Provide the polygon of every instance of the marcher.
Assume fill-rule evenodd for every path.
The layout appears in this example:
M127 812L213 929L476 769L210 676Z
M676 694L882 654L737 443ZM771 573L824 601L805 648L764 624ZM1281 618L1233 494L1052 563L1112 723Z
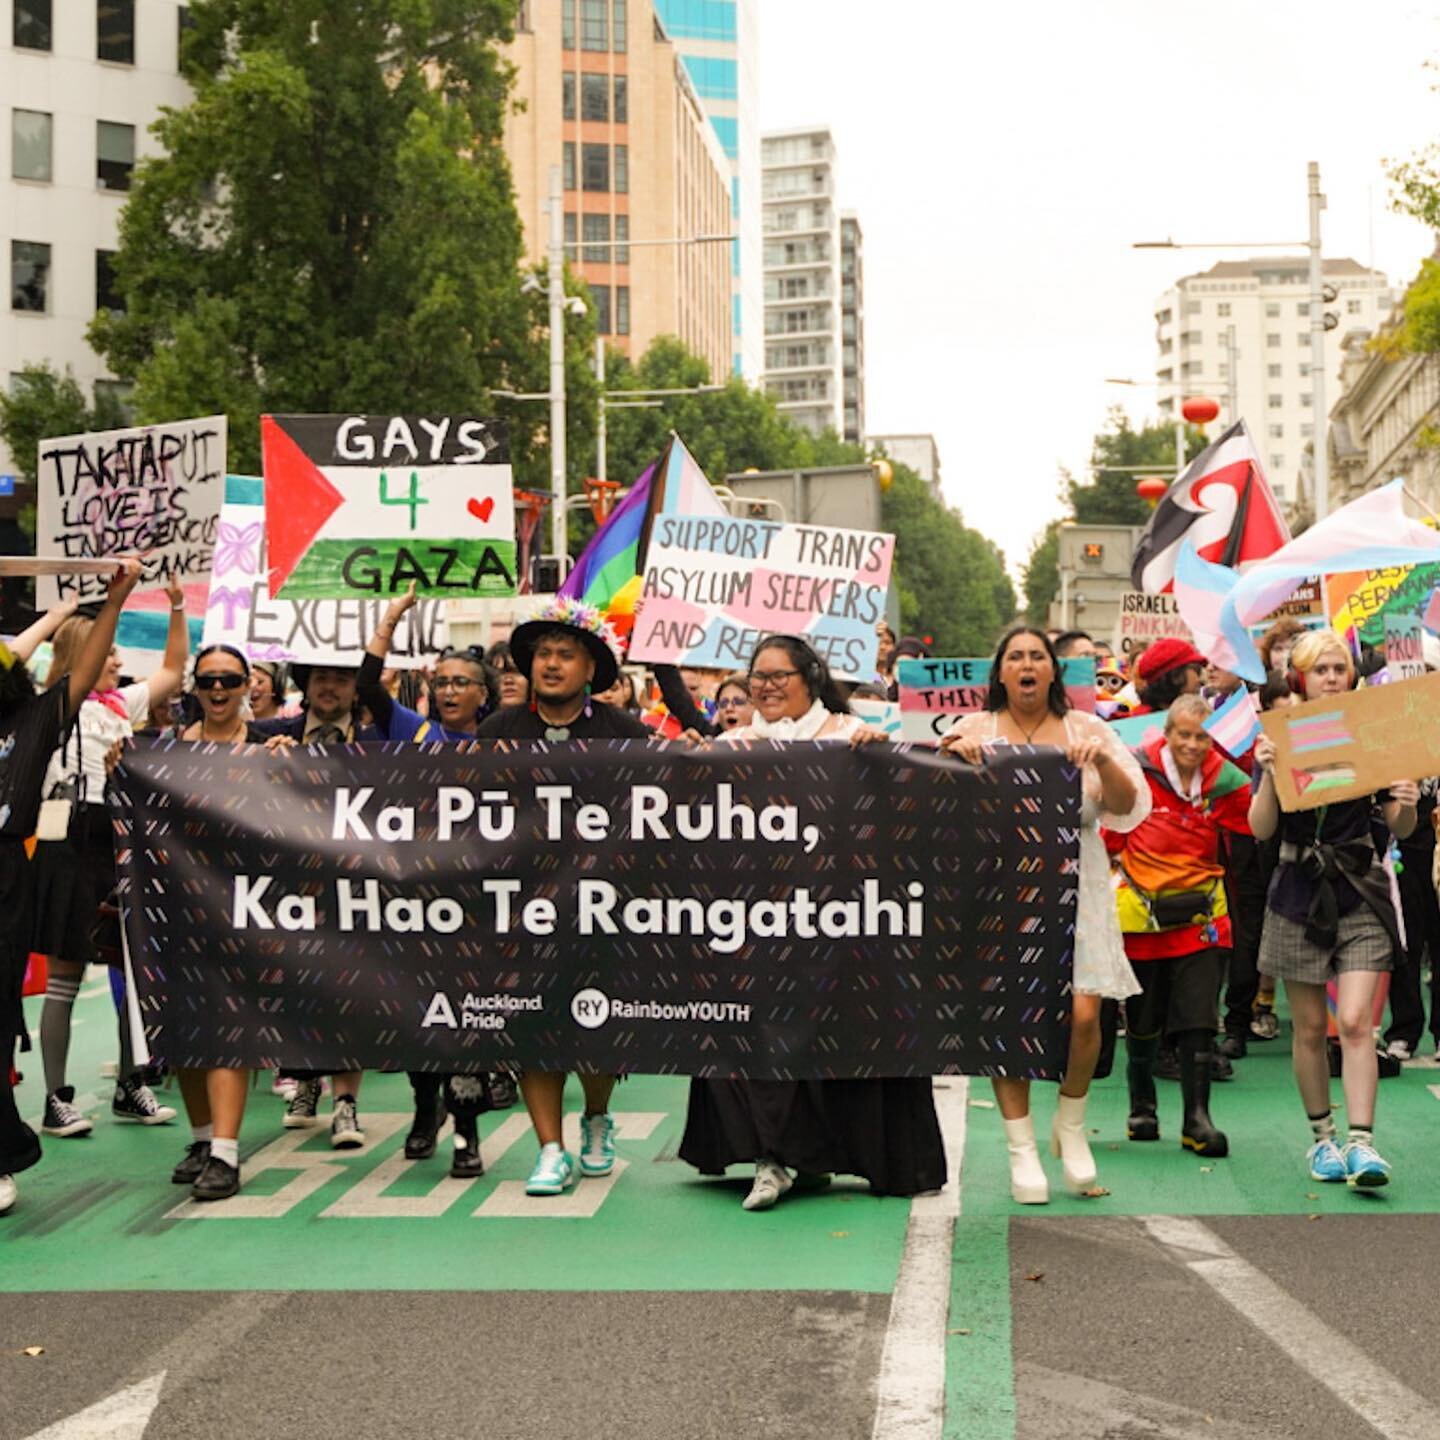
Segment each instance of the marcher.
M1150 644L1140 656L1135 666L1135 682L1141 704L1132 714L1162 713L1180 694L1194 694L1200 692L1204 670L1208 662L1189 642L1167 637Z
M24 844L36 832L47 765L65 730L97 682L112 650L119 613L142 574L138 559L119 559L105 599L69 676L57 676L38 694L24 664L10 647L0 645L0 750L6 761L0 768L0 1215L13 1208L18 1194L13 1177L40 1159L40 1140L21 1120L14 1099L10 1069L15 1043L26 1035L20 992L32 944L35 914L34 874ZM74 607L67 607L57 616L54 611L16 641L28 643L27 656L39 642L37 632L51 634Z
M796 1184L824 1183L832 1172L863 1176L876 1194L909 1195L941 1188L946 1177L945 1156L929 1080L900 1079L813 1081L693 1080L679 1156L704 1174L719 1175L731 1164L754 1163L755 1182L742 1203L745 1210L767 1210ZM827 667L811 647L795 636L774 635L758 641L748 676L756 714L749 725L726 732L726 740L844 741L856 745L886 738L849 712Z
M1375 795L1290 814L1280 811L1274 780L1275 745L1263 735L1254 749L1257 771L1249 821L1258 840L1280 835L1279 863L1270 887L1260 961L1262 971L1284 981L1292 1018L1294 1071L1314 1140L1306 1156L1311 1179L1369 1189L1387 1184L1392 1170L1373 1145L1378 1059L1372 1035L1374 998L1380 975L1390 970L1398 935L1387 880L1376 853L1371 827L1372 809L1378 802L1391 833L1403 840L1415 830L1418 786L1407 780ZM1290 653L1291 684L1307 701L1342 694L1355 684L1355 666L1347 648L1332 631L1315 631L1297 640ZM1337 987L1336 1021L1340 1040L1348 1135L1341 1149L1329 1099L1326 984L1333 976Z
M1083 772L1082 828L1069 1055L1051 1134L1052 1151L1061 1157L1066 1187L1079 1194L1095 1185L1097 1171L1085 1133L1086 1101L1101 1047L1101 999L1123 999L1141 990L1125 954L1110 884L1110 868L1098 826L1121 834L1132 830L1150 814L1151 798L1137 762L1108 725L1092 716L1070 711L1057 657L1045 632L1024 625L1007 633L996 650L985 712L960 717L940 745L972 764L984 764L988 748L997 744L1059 746ZM1047 1203L1048 1184L1035 1141L1028 1079L997 1078L992 1082L1005 1127L1010 1158L1012 1196L1018 1204Z
M528 676L522 673L514 657L511 645L507 642L502 641L494 644L485 652L485 660L498 676L499 690L498 704L502 706L523 705L528 700L529 688Z
M1211 710L1199 696L1180 696L1166 713L1164 734L1140 747L1139 758L1153 800L1150 814L1140 825L1109 842L1118 866L1117 906L1126 949L1143 993L1126 1001L1127 1076L1130 1098L1128 1138L1138 1141L1159 1140L1154 1065L1163 1034L1178 1051L1183 1102L1182 1146L1203 1156L1226 1156L1229 1142L1210 1119L1211 1047L1217 1019L1217 999L1232 932L1225 881L1225 834L1248 833L1249 788L1244 775L1217 754L1203 725Z
M722 733L746 726L752 722L754 714L754 703L749 688L748 676L741 671L726 676L717 690L716 701L717 723Z
M288 674L287 667L277 662L253 662L251 668L250 695L251 717L258 722L287 718L286 697Z

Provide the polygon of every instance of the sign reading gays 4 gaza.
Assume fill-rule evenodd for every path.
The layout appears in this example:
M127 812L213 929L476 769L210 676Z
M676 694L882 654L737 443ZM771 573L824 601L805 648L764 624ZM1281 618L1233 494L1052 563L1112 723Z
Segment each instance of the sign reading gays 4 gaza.
M630 652L632 660L734 670L748 667L756 642L767 633L793 633L806 639L836 675L851 679L872 679L877 661L876 623L884 617L894 546L892 535L830 527L711 516L661 515L654 520L645 568L642 610L637 618Z
M405 593L413 583L418 594L449 598L502 597L516 594L516 553L512 479L506 423L467 416L264 416L261 420L269 594L287 600L387 597Z

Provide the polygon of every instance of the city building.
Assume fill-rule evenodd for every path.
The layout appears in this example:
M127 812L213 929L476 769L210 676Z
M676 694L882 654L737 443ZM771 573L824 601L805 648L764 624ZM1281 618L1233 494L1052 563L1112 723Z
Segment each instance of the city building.
M1243 416L1263 459L1269 481L1282 503L1294 504L1309 468L1308 453L1314 438L1308 258L1302 254L1219 262L1206 271L1183 277L1155 303L1160 413L1174 416L1177 396L1209 395L1221 404L1221 416L1208 428L1212 435ZM1374 330L1395 300L1384 275L1346 257L1323 261L1323 280L1336 294L1326 305L1340 320L1326 338L1326 394L1335 394L1345 335L1356 329Z
M763 368L763 294L760 174L758 0L655 0L657 12L684 65L731 167L731 232L737 236L732 251L732 324L734 372L758 384Z
M858 218L852 211L841 213L841 302L843 413L843 439L856 444L863 443L865 428L864 380L863 235Z
M931 434L870 435L868 443L872 448L881 449L892 459L909 467L928 483L938 489L940 485L940 461L937 443Z
M762 139L762 192L765 293L765 387L787 418L817 434L828 428L845 433L842 331L842 250L840 218L835 202L835 152L830 132L824 128L803 128L765 135Z
M0 121L8 130L7 164L0 174L0 250L8 267L8 290L0 333L0 381L9 384L24 367L47 362L62 372L69 367L86 392L110 383L103 360L88 347L85 331L98 309L115 304L109 263L117 245L117 223L136 161L159 148L147 131L162 106L187 104L191 91L179 74L178 49L187 10L169 0L13 0L0 8ZM0 447L0 472L9 473L9 458Z
M731 235L731 167L680 57L648 0L548 0L522 6L509 56L517 70L504 136L529 258L543 260L548 244L547 199L551 166L563 168L564 237L571 264L590 286L599 332L612 347L637 359L661 335L675 335L710 364L712 376L724 377L733 370L732 267L729 241L695 239Z

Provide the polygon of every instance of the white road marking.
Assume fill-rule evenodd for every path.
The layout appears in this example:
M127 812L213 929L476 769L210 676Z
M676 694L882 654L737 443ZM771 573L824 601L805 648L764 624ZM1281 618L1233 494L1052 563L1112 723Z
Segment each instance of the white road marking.
M1433 1084L1426 1087L1435 1098L1440 1099L1440 1084Z
M1143 1217L1141 1222L1153 1238L1291 1358L1293 1362L1388 1440L1429 1440L1434 1434L1434 1405L1410 1389L1232 1249L1220 1237L1199 1221L1177 1217Z
M27 1440L141 1440L160 1399L166 1372L161 1372L104 1398L81 1411L61 1419L28 1437Z
M944 1418L946 1328L948 1319L955 1224L960 1212L969 1082L960 1076L935 1081L935 1102L947 1154L948 1180L944 1190L912 1199L903 1253L893 1294L877 1383L877 1404L871 1440L940 1440Z

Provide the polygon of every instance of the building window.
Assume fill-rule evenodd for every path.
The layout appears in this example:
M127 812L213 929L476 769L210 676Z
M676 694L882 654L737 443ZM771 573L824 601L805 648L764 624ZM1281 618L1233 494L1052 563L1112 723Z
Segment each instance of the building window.
M1305 392L1300 396L1300 400L1303 407L1309 408L1313 407L1313 392Z
M580 0L580 38L582 51L604 52L609 49L607 14L607 0Z
M1301 362L1299 365L1299 375L1301 379L1308 378L1311 372L1311 365L1307 362Z
M1284 428L1283 424L1271 424L1269 427L1269 436L1273 439L1284 439Z
M576 77L573 72L565 71L562 76L562 119L572 122L576 117Z
M530 33L533 29L530 11L530 0L519 0L515 23L515 30L520 33Z
M575 255L577 236L577 218L574 212L566 211L564 215L564 239L567 258L574 260Z
M630 237L629 222L629 216L623 214L615 216L614 227L615 238L617 242L628 241ZM628 245L617 244L613 252L613 263L620 265L628 265L630 261ZM627 290L627 306L628 304L628 288Z
M1268 377L1272 379L1281 379L1283 368L1281 364L1272 364L1267 367Z
M1311 343L1311 336L1309 331L1297 333L1297 343L1303 347L1308 347Z
M575 50L575 8L576 0L562 0L562 49L567 50Z
M623 194L628 192L628 145L616 145L614 149L615 171L615 192Z
M590 286L591 296L595 304L596 312L596 332L600 335L609 335L614 333L611 327L611 288L607 286L598 286L592 283Z
M97 184L99 188L115 191L128 191L134 163L135 126L99 120L97 124Z
M587 144L581 146L581 167L582 187L585 191L596 192L607 192L610 188L610 175L609 146L601 144Z
M595 242L608 242L610 238L610 219L609 215L587 214L583 216L583 236L586 246L582 253L582 259L587 262L598 263L610 263L611 251L608 243L601 244Z
M1284 404L1283 395L1272 393L1267 396L1268 409L1282 409Z
M1285 464L1285 458L1283 454L1278 454L1272 453L1269 458L1271 469L1277 471L1283 469Z
M581 78L581 105L580 118L585 121L609 122L610 77L604 74L585 73Z
M47 182L53 180L52 161L53 122L50 113L16 109L12 113L12 175L18 179Z
M1356 299L1350 299L1346 301L1346 314L1357 315L1362 313L1363 301Z
M12 27L12 40L15 47L49 52L52 48L52 0L14 0Z
M1267 333L1266 338L1266 343L1268 348L1279 348L1282 342L1282 338L1280 334L1276 333Z
M116 287L113 265L114 251L97 250L95 268L96 310L124 311L125 307L124 301Z
M97 59L104 61L130 65L134 63L135 41L135 0L97 0Z
M565 190L572 191L576 189L576 146L574 142L565 141L562 148L563 166L563 185Z
M1267 318L1278 318L1281 312L1281 308L1279 302L1268 302L1265 306L1265 314Z
M614 121L618 124L628 123L628 85L627 76L617 75L614 79Z
M1313 423L1309 422L1301 423L1300 430L1302 438L1308 439L1313 437L1314 429Z
M1224 318L1229 317L1233 311L1230 302L1222 302L1217 305L1217 316Z
M189 6L182 4L177 6L177 70L183 70L183 66L187 33L193 29L194 25Z
M630 335L630 288L626 286L618 286L615 291L616 299L616 335L626 336Z
M627 49L627 0L613 0L613 49L615 53L625 53Z
M1308 302L1297 302L1296 308L1297 316L1304 318L1308 318L1310 311L1310 307Z
M12 309L21 312L44 313L48 311L48 281L51 262L51 249L50 244L18 240L11 240L11 267Z

